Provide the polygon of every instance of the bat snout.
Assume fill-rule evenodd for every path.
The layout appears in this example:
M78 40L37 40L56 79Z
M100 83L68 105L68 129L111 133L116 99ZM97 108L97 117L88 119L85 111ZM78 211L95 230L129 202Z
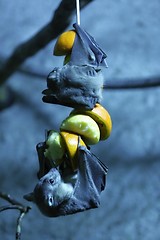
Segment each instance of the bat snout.
M58 80L59 73L60 69L57 67L53 69L54 70L50 72L47 78L47 80L53 80L51 81L55 80Z

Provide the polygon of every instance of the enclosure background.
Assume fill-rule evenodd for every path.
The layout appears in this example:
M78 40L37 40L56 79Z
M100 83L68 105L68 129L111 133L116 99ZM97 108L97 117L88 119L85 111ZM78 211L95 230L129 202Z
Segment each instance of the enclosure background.
M109 167L107 187L102 196L102 202L100 208L75 215L51 219L43 216L34 205L23 221L22 240L38 239L75 240L87 239L92 240L158 240L160 235L159 221L160 197L159 183L160 177L160 146L159 142L160 130L160 88L147 89L113 90L104 90L103 105L111 114L113 122L113 130L110 138L106 142L101 142L91 149ZM138 79L150 76L160 76L160 0L151 1L139 0L132 1L126 0L113 1L109 0L100 0L89 4L81 13L81 26L94 36L99 44L107 54L109 68L104 71L105 80L112 81L134 78ZM25 202L22 196L32 190L37 181L36 176L38 164L35 148L36 144L44 140L45 134L45 129L58 129L61 122L69 113L71 109L60 106L45 104L41 101L42 90L46 88L46 81L17 72L6 82L16 94L16 101L14 105L0 113L0 189L9 193ZM0 56L6 57L10 55L14 48L22 42L27 40L49 21L60 1L46 0L23 1L19 0L0 0ZM49 45L33 57L27 60L24 65L37 71L42 71L47 75L55 67L62 65L63 58L52 56L54 40ZM14 237L17 212L7 211L0 215L0 239L9 240Z

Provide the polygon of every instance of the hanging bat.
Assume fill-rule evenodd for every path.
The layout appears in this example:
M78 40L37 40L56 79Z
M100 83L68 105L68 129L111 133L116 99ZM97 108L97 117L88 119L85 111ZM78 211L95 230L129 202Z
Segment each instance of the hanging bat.
M76 24L74 24L76 35L71 54L69 62L61 68L55 68L49 75L47 79L47 85L48 89L44 90L43 93L46 96L43 96L43 101L49 103L59 104L75 108L84 107L90 109L94 107L96 103L100 103L102 98L103 76L101 70L101 66L107 66L105 59L106 55L100 48L92 36L91 36L79 26Z
M24 196L26 200L34 201L40 210L43 214L49 217L56 217L64 215L72 214L83 211L93 208L97 208L100 204L100 193L104 190L106 182L107 167L89 151L86 147L82 146L78 146L78 169L76 173L66 174L65 171L60 174L60 173L56 168L52 168L49 172L40 179L33 192L33 193Z
M43 91L44 96L43 99L44 102L64 105L70 107L76 108L83 107L90 109L94 108L95 104L101 102L102 96L103 80L103 76L101 71L95 69L90 66L81 66L71 65L67 64L61 68L55 68L49 75L47 81L47 85L48 89Z

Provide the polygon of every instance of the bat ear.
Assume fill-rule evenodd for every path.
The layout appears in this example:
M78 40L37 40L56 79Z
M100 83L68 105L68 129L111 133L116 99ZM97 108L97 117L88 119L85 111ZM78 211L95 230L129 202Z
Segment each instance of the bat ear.
M31 202L35 202L34 192L32 192L23 196L24 199Z

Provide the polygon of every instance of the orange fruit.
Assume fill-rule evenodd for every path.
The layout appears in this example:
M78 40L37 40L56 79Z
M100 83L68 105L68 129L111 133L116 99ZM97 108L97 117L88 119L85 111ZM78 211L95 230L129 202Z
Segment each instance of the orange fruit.
M63 121L60 127L61 131L66 131L72 133L82 136L82 138L86 144L90 145L98 143L98 142L100 138L100 132L99 128L97 124L90 116L79 114L73 114L71 115Z
M112 121L110 116L107 110L99 104L97 103L93 109L92 110L80 109L76 109L72 111L70 115L80 114L84 114L91 117L98 125L100 130L100 140L104 140L108 138L110 135L112 128Z
M76 170L78 165L77 159L77 155L78 141L80 141L79 144L79 145L84 146L86 146L82 139L80 138L79 140L79 136L75 134L66 132L64 131L60 132L60 133L65 143L67 152L69 157L71 161L71 165L73 170Z
M62 33L57 40L54 48L53 54L57 56L60 56L67 55L71 52L74 42L76 34L77 33L73 30L69 30L69 31Z

